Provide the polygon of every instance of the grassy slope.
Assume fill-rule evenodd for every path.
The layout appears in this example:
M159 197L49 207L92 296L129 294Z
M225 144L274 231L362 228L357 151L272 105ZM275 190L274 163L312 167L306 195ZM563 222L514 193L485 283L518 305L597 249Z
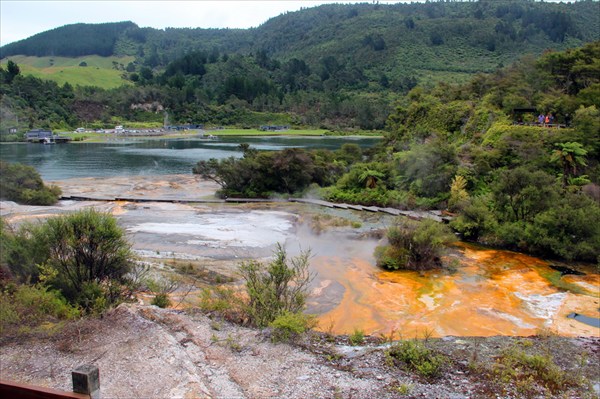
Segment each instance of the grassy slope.
M114 69L113 66L113 61L123 65L126 65L134 60L134 57L103 57L93 55L74 58L54 57L12 56L8 58L18 64L23 74L29 74L39 78L50 80L54 81L61 85L67 82L75 86L78 85L96 86L107 89L114 88L132 83L121 78L123 71ZM80 67L79 63L86 61L88 67ZM0 62L5 67L8 59L2 59Z

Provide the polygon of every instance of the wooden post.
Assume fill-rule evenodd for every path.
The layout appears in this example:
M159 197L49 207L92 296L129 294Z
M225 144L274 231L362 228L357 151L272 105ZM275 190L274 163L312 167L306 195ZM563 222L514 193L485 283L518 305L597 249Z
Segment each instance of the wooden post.
M73 392L86 394L90 396L91 399L100 399L100 393L99 370L96 366L90 365L82 365L72 371L72 376Z

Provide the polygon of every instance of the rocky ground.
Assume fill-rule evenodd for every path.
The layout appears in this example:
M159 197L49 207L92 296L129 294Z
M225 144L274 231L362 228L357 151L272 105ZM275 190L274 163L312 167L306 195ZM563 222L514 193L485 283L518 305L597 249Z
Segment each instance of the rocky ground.
M95 364L100 370L102 398L441 398L500 398L543 397L592 398L598 396L600 338L566 338L550 335L525 338L498 337L482 338L450 337L424 340L424 345L445 358L441 376L427 380L400 363L392 365L385 354L390 345L371 338L358 346L349 346L347 337L328 338L323 334L310 334L293 344L273 343L268 332L245 328L199 314L140 305L124 304L106 314L103 318L83 320L70 325L58 335L49 338L9 339L5 336L2 347L0 375L4 379L67 390L71 388L70 371L81 364ZM497 360L506 348L549 356L562 371L555 379L566 377L560 391L545 391L537 378L508 380L500 368L507 366Z

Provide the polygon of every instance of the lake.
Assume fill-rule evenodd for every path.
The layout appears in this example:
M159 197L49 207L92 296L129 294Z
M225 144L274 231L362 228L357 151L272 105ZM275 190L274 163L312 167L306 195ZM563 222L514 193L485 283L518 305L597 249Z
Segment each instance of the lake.
M57 180L78 177L105 177L131 175L150 175L189 174L197 161L213 158L221 159L232 156L241 158L242 154L238 149L239 143L248 143L253 148L261 150L279 150L287 148L326 149L336 150L346 143L355 143L364 148L373 147L381 138L346 136L341 137L275 136L252 137L248 136L237 136L233 137L221 137L217 140L195 139L151 139L141 140L127 139L93 143L77 143L50 145L18 143L0 144L0 159L9 162L19 162L35 167L44 180Z

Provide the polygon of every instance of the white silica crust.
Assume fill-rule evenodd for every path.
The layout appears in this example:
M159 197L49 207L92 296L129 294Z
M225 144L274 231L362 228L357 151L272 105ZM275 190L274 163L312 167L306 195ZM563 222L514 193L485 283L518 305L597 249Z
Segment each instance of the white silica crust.
M236 213L234 217L230 215L225 216L218 214L202 214L194 215L188 223L143 223L128 227L128 231L161 234L175 234L188 236L187 245L201 245L213 247L266 247L278 242L283 242L290 236L293 225L292 220L294 216L286 212L253 210L245 213Z

